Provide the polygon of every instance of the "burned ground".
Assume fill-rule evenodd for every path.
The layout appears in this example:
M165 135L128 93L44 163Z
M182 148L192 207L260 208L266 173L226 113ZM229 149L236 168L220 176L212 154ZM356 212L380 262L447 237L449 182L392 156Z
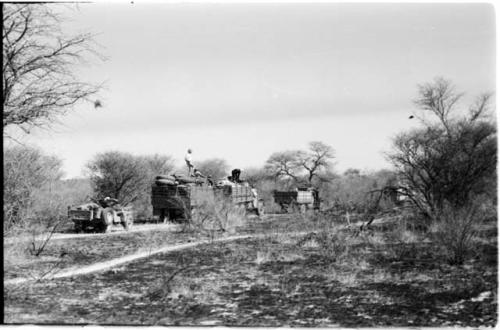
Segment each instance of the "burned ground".
M388 244L388 233L373 233L354 236L346 230L328 238L339 241L345 248L335 250L339 245L325 246L321 235L290 235L291 229L300 229L300 222L281 217L263 222L257 222L241 231L257 233L268 232L268 236L248 238L232 242L207 244L180 251L156 255L102 272L69 278L5 286L6 323L75 324L214 325L249 326L429 326L452 325L465 326L494 325L496 321L496 296L497 288L496 247L486 244L481 254L461 266L451 266L438 259L432 244L424 242L402 245ZM180 235L179 240L188 238Z

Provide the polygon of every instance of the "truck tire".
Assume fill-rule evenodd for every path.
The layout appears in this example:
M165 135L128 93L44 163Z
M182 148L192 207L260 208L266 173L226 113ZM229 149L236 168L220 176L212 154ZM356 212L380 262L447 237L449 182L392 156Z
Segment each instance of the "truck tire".
M258 202L257 215L259 216L263 216L265 213L264 203L261 201Z
M124 216L124 222L123 220L122 224L125 229L126 230L130 230L130 229L133 225L134 222L132 216L128 215L129 216Z
M113 224L114 214L112 208L106 208L102 210L101 215L101 222L100 231L104 233L109 232Z
M100 225L98 229L98 232L105 233L109 233L111 230L112 225L111 227L111 225L107 225L104 223Z
M104 224L108 225L108 226L113 224L114 217L114 213L112 208L106 208L102 210L101 215L101 219Z
M74 225L74 229L75 233L79 233L83 232L84 228L83 224L79 223L75 223Z
M162 209L161 208L160 215L159 219L160 223L167 223L169 219L169 214L168 209Z

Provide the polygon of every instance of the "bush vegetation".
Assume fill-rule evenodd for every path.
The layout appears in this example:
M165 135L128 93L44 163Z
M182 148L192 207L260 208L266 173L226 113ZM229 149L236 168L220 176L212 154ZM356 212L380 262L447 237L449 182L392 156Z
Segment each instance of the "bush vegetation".
M41 217L45 219L50 219L53 215L57 215L59 206L55 201L53 191L54 185L62 176L62 161L56 157L47 155L43 153L38 149L31 147L17 146L4 149L4 197L3 201L4 231L4 236L13 231L29 226L30 220Z
M151 194L151 187L157 175L166 174L170 172L174 169L173 160L170 156L161 155L143 156L135 156L129 153L115 151L111 151L98 154L87 164L87 168L92 185L94 198L102 198L107 197L116 198L123 206L133 205L137 218L148 219L152 217Z

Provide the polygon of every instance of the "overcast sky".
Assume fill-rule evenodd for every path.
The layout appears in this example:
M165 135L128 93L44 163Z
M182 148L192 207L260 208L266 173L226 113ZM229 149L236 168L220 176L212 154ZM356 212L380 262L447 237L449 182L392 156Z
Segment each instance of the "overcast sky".
M382 152L389 150L391 137L418 124L407 117L416 110L411 101L416 97L417 85L441 76L451 79L459 89L467 92L465 102L483 91L495 91L495 16L493 7L486 4L241 4L136 4L79 4L79 10L69 12L73 20L65 29L69 32L87 30L99 33L96 39L103 47L102 52L110 59L103 63L93 60L88 66L82 67L80 76L84 79L99 82L105 81L107 88L100 93L104 107L97 110L87 104L78 106L53 132L37 132L25 140L63 158L67 177L81 176L84 164L96 153L111 150L127 151L136 154L170 154L181 163L187 147L193 148L195 160L217 157L226 159L232 167L261 166L274 151L306 148L309 141L323 141L336 149L336 169L340 172L350 167L373 170L390 167Z

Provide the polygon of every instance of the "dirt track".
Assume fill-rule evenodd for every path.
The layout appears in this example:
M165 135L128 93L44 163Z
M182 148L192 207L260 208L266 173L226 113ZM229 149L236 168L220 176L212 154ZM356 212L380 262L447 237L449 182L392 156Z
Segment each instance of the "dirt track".
M204 244L211 243L207 240L201 241L167 246L151 251L136 253L127 256L93 264L89 266L83 267L66 269L52 275L45 277L44 279L50 279L68 277L96 272L111 268L132 261L148 257L159 253L180 250L189 248ZM232 236L213 240L212 242L226 242L251 237L251 235L240 235L238 236ZM8 285L11 284L19 284L34 280L30 278L16 278L14 279L5 281L4 284Z
M441 262L427 263L429 247L423 244L407 244L404 251L416 251L415 260L394 259L394 253L400 253L402 246L392 248L393 232L378 231L356 238L336 234L334 242L348 243L349 249L325 253L324 247L313 240L298 245L298 239L287 235L300 235L305 229L300 219L285 219L278 221L273 217L253 224L237 234L213 240L214 244L208 244L204 237L166 231L101 235L77 235L89 239L61 239L49 249L51 254L71 245L85 257L92 256L85 265L76 256L50 276L34 277L30 279L9 279L5 282L6 321L14 323L164 325L261 326L382 327L393 326L494 325L497 319L496 300L492 292L497 292L496 261L479 260L461 267L453 267ZM140 244L142 240L159 242L146 252ZM179 269L184 269L182 275L168 280ZM311 222L307 232L318 230ZM17 271L18 277L27 277L28 273ZM109 247L102 255L102 247Z
M82 267L73 267L62 270L54 274L44 277L43 280L47 280L82 275L97 272L115 267L139 259L147 258L157 254L181 250L190 248L209 243L229 242L249 238L262 238L268 236L268 234L255 234L253 235L239 235L219 238L212 240L201 240L196 242L192 242L165 246L151 251L134 253L126 256L105 261ZM32 278L16 278L4 281L4 285L19 284L35 280ZM308 232L294 232L288 234L292 236L304 234Z

